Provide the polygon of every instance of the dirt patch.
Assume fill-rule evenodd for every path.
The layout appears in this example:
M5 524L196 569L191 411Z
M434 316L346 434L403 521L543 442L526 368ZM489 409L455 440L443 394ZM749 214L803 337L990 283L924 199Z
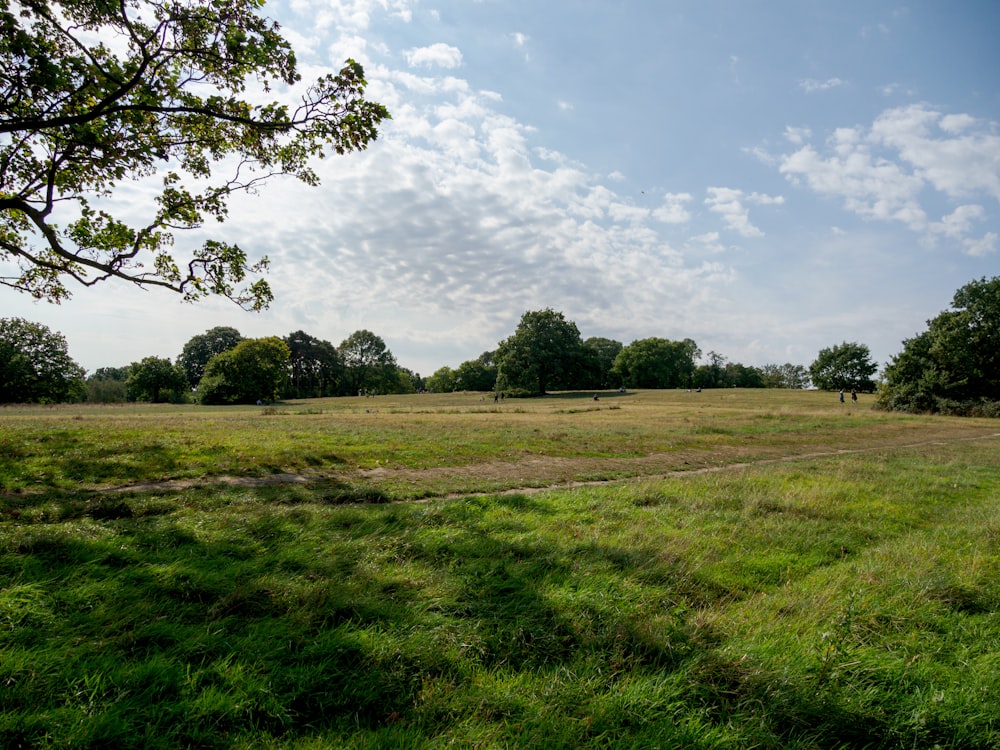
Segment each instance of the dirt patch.
M278 473L260 477L220 476L170 480L101 488L105 492L141 492L178 491L203 486L268 487L287 485L317 485L336 481L341 483L388 488L390 495L402 499L451 499L476 494L526 494L555 489L602 485L623 480L667 478L749 468L753 466L890 450L911 449L932 445L1000 438L1000 433L977 431L959 435L954 433L931 435L920 441L904 440L912 435L870 443L861 442L853 447L816 446L817 450L785 454L775 447L731 446L710 451L675 451L634 458L567 458L539 455L526 456L514 461L477 463L461 466L434 467L425 469L381 467L375 469L334 471L319 469L307 473Z

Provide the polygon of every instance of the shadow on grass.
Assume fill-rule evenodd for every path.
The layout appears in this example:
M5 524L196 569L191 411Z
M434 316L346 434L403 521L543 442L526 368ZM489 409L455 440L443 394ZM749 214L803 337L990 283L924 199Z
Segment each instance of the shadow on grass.
M0 684L5 685L0 746L30 747L46 738L57 746L134 748L337 745L370 732L370 748L392 734L393 746L412 747L444 740L458 723L490 728L498 746L573 747L642 746L646 737L663 746L678 745L691 729L661 720L669 710L703 718L703 742L736 724L756 728L741 736L757 746L889 746L891 737L878 715L829 701L815 684L796 684L718 651L719 635L694 621L694 608L719 601L726 593L702 588L681 564L652 551L530 533L552 510L543 499L524 496L486 496L436 505L359 505L347 486L204 489L151 500L135 497L63 499L65 514L43 523L4 522L0 542ZM633 684L661 686L630 704L622 697Z

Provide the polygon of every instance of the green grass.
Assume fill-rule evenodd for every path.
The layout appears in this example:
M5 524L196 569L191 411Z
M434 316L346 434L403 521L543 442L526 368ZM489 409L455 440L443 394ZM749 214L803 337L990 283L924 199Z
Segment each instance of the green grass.
M130 419L96 410L26 410L2 414L4 449L31 458L32 469L7 468L8 494L0 498L0 746L14 748L331 748L650 748L1000 747L1000 469L996 423L902 418L826 405L818 395L740 393L735 406L724 392L691 405L684 394L640 394L620 408L567 414L567 399L509 404L521 412L480 412L477 398L398 401L395 414L363 412L364 400L286 405L261 428L262 410L211 411L138 409ZM294 468L275 458L327 447L343 461L314 466L310 482L284 486L194 485L123 493L71 485L59 466L64 457L39 447L47 429L96 464L98 448L84 439L97 424L112 441L131 430L135 444L185 445L206 478L234 471L233 445L251 445L283 472ZM540 457L560 465L543 480L595 472L595 444L613 461L612 436L631 436L629 480L536 492L536 477L491 476L486 468ZM412 483L405 493L335 441L364 427L356 446L373 446ZM197 474L182 457L166 472L138 457L136 481ZM655 451L688 440L694 447L668 451L710 471L660 474L674 464ZM508 494L480 493L476 486L518 483ZM458 434L471 446L458 458L446 443ZM474 491L460 496L440 496L458 484ZM407 494L423 501L384 502ZM463 479L440 479L460 467ZM231 446L210 456L204 446Z

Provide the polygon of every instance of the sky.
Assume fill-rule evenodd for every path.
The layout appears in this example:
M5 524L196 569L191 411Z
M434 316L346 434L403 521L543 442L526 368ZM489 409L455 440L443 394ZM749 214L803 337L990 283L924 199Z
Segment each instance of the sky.
M393 114L368 150L319 162L319 187L276 178L256 194L232 199L228 221L174 237L179 256L209 236L239 244L254 259L267 255L275 301L265 313L244 312L225 299L186 304L167 291L142 291L119 281L76 290L72 299L55 306L0 288L0 315L41 322L66 336L70 355L87 370L127 364L147 356L176 357L191 337L222 324L250 338L302 331L336 345L361 328L380 335L401 365L425 376L477 357L514 332L523 312L551 308L577 324L582 336L631 341L651 337L686 339L744 365L811 364L820 350L846 341L864 343L881 367L971 280L1000 275L1000 8L993 0L887 2L866 0L284 0L264 5L292 43L305 79L339 69L348 56L364 64L369 95ZM141 183L119 191L123 204L142 207L147 191Z

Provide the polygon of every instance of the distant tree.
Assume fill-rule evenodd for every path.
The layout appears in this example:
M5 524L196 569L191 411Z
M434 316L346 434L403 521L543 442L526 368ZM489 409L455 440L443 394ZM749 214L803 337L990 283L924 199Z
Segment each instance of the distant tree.
M530 311L524 313L514 334L500 343L495 355L498 369L497 387L502 390L519 389L543 395L550 389L571 389L575 384L583 354L582 340L576 324L566 320L563 314L550 309Z
M667 388L690 387L695 370L695 361L700 352L694 340L673 341L657 337L635 340L623 348L616 358L612 373L623 385L634 388Z
M442 366L426 379L426 383L428 390L437 393L448 393L456 391L456 371L448 366Z
M167 402L182 403L188 400L190 390L186 373L180 365L173 364L170 359L153 356L149 356L130 364L126 384L129 399L135 401L145 401L154 403Z
M928 330L903 342L904 349L891 360L884 373L884 382L879 393L878 404L884 408L905 411L1000 416L1000 276L988 280L984 277L960 288L954 295L951 310L944 311L928 322Z
M747 388L764 388L764 379L761 370L755 367L744 365L740 363L728 362L725 366L723 373L723 381L725 387Z
M725 372L727 361L726 357L714 350L705 355L705 362L697 366L694 373L693 384L698 387L705 388L715 388L726 387Z
M239 246L209 239L186 258L174 256L172 232L201 227L207 218L224 221L231 194L254 191L273 174L292 175L311 185L319 181L310 164L328 152L343 153L363 149L377 137L377 126L390 115L382 105L363 99L366 83L362 67L350 59L336 75L324 75L305 88L298 107L268 100L270 90L295 90L301 78L293 51L276 23L260 14L259 0L159 1L33 0L0 4L0 259L9 275L0 276L0 284L55 302L69 296L70 282L90 286L110 278L180 293L186 301L219 294L249 309L265 308L273 296L265 280L248 281L267 266L266 259L252 266ZM156 192L152 177L159 173L163 183L153 198L133 202L122 215L106 200L120 185L140 181ZM213 177L219 165L228 176Z
M378 392L391 392L395 389L397 363L395 357L387 347L383 339L370 331L362 329L353 333L339 345L338 350L344 369L344 381L347 393L354 394L366 390L374 390Z
M622 342L602 337L591 337L583 341L585 352L589 353L590 357L589 367L587 367L589 380L583 387L590 388L605 388L621 385L612 373L616 357L624 348Z
M761 374L763 381L763 387L770 388L802 389L808 387L810 380L805 366L786 363L781 365L775 364L767 364L761 367Z
M104 366L98 368L88 376L88 380L108 380L125 382L129 374L129 366L113 367Z
M203 375L208 362L215 356L233 348L244 339L237 329L230 327L220 326L209 329L205 333L194 336L184 345L182 352L175 361L185 370L191 388L197 387Z
M237 346L217 355L210 360L198 389L199 400L206 404L223 404L252 403L259 400L270 401L277 399L287 379L290 354L287 344L278 337L242 340Z
M126 382L129 372L129 366L121 367L99 367L86 378L86 401L93 403L124 403L127 399L127 389Z
M816 360L809 366L809 373L812 383L821 390L854 390L862 392L872 392L876 388L872 377L879 367L872 361L870 351L866 345L854 342L844 343L820 350Z
M395 385L386 392L397 394L412 394L417 392L424 387L424 381L418 374L406 368L397 366L395 369Z
M290 351L290 374L284 395L289 398L311 398L337 395L343 372L343 366L336 348L330 342L316 338L300 330L287 335L284 340Z
M483 353L476 359L461 363L454 373L456 382L454 387L458 390L473 391L492 391L496 388L497 374L497 367L494 360L494 352L487 351Z
M61 333L51 331L47 326L20 318L2 318L0 322L0 403L24 403L28 402L47 403L72 402L83 400L86 392L84 381L85 372L69 355L66 341Z

